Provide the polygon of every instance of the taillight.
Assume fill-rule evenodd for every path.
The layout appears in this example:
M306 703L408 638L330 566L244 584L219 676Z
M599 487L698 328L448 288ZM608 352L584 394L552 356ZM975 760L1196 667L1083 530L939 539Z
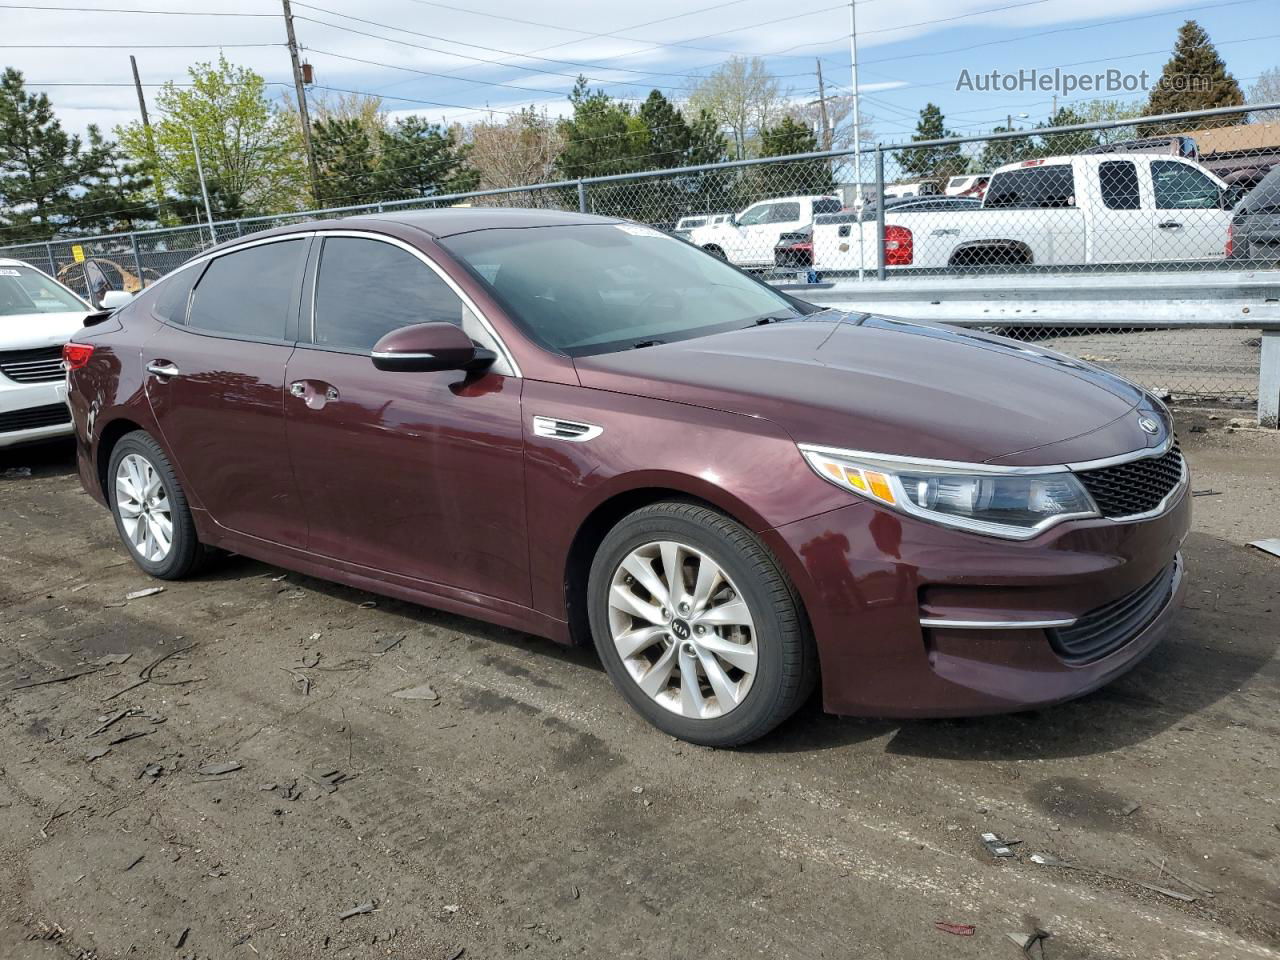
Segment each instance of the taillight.
M894 225L886 225L884 233L884 261L886 266L902 266L911 265L913 261L913 236L911 231L905 227Z
M795 242L791 248L791 250L812 252L813 248L813 245L811 241Z
M1226 242L1224 256L1229 259L1233 254L1234 248L1234 223L1230 223L1228 227L1227 239Z
M73 343L68 343L63 346L62 357L66 370L75 370L85 367L88 363L95 349L93 346Z

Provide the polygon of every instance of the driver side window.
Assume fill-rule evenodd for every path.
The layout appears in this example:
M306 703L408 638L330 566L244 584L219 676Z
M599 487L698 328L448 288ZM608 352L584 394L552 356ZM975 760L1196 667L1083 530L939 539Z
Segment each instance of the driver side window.
M1157 209L1210 209L1220 206L1221 192L1216 183L1200 171L1186 164L1173 161L1152 161L1151 168Z
M430 322L448 322L459 326L481 346L498 352L499 360L492 369L509 376L510 371L490 334L443 278L414 255L396 245L372 239L349 237L329 237L324 240L316 280L312 335L315 345L362 352L369 351L384 335L401 327Z
M774 208L775 204L760 204L751 207L739 218L738 222L740 226L746 226L757 225L768 222Z

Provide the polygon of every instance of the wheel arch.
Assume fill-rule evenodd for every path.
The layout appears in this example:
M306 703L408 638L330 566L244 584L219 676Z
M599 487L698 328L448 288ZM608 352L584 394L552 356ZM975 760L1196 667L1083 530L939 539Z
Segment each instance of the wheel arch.
M1004 265L1029 265L1034 263L1034 257L1029 245L1025 241L1006 239L992 239L963 244L952 253L947 266L954 267Z
M626 515L645 506L664 501L695 503L720 512L757 535L768 526L754 510L722 489L696 478L673 475L662 475L620 487L613 485L595 500L578 524L566 552L563 583L565 608L571 642L575 645L591 643L586 597L588 575L595 552L609 531ZM775 557L781 569L790 576L790 565L782 558Z
M126 417L120 417L109 422L101 431L96 445L95 470L98 483L106 502L110 504L109 479L109 470L112 453L115 447L124 437L133 432L147 430L144 426Z

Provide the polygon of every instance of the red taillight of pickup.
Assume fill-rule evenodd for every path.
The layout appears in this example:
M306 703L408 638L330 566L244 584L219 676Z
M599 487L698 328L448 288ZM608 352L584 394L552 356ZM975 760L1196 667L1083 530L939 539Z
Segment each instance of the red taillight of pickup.
M63 346L62 356L65 369L69 371L81 369L87 365L95 349L93 346L73 343L68 343Z
M1231 258L1234 251L1234 223L1228 225L1227 237L1224 254L1224 258Z
M886 225L884 235L884 261L886 266L910 266L913 261L913 236L911 231L905 227L894 225Z

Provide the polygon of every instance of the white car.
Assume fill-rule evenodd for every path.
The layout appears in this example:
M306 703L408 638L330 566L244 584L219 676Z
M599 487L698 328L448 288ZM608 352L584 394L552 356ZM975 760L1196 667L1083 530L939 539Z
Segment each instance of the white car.
M715 226L726 223L732 219L732 214L722 213L724 214L697 215L682 217L676 224L672 232L678 236L686 237L696 228L707 226Z
M1000 167L993 173L979 211L886 212L884 237L879 239L875 222L816 224L813 233L813 261L818 270L852 270L877 268L877 242L884 241L886 268L985 268L1011 266L1069 266L1222 260L1225 256L1232 207L1240 193L1197 163L1180 157L1118 153L1052 157L1018 162Z
M839 197L825 195L779 197L757 202L723 223L695 228L687 237L690 242L738 266L751 269L771 269L774 265L774 250L782 234L796 231L811 224L815 215L838 212L844 207Z
M62 363L62 346L83 326L84 319L94 309L76 294L46 274L21 261L0 258L0 448L72 434L72 425L66 402L66 381Z

